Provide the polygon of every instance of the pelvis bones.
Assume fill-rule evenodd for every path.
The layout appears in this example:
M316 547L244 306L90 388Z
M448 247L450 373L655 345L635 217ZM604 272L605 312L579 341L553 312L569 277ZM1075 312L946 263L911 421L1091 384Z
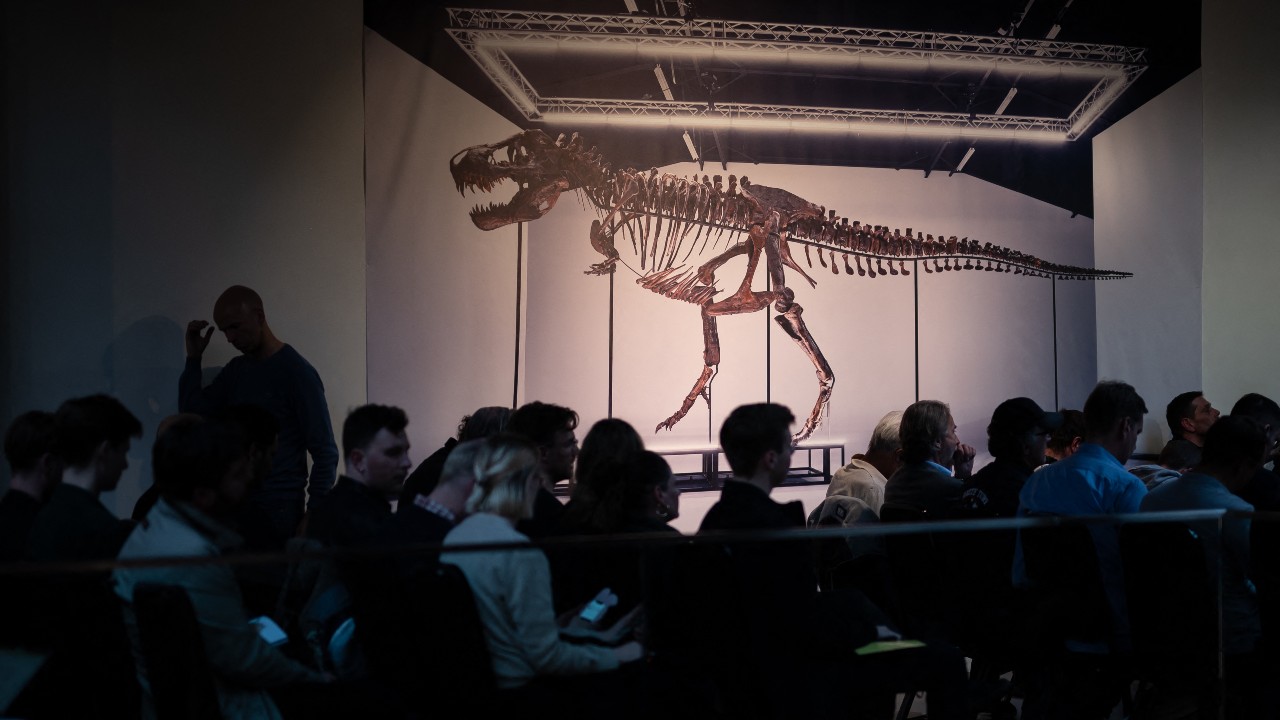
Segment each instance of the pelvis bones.
M601 216L591 224L590 243L603 259L586 270L587 274L612 274L621 260L617 240L624 237L638 261L637 284L663 296L699 306L704 334L704 368L679 407L655 429L670 429L683 419L700 396L710 402L710 387L721 359L716 318L775 308L775 321L813 363L818 381L817 401L792 439L797 442L808 438L820 423L834 386L834 374L802 317L803 311L786 279L787 268L815 287L816 281L794 260L793 247L803 247L807 266L812 271L814 255L823 269L873 278L882 275L909 275L908 262L928 273L968 270L1087 280L1130 277L1128 273L1054 264L1020 252L964 238L938 236L852 222L785 190L750 183L746 177L680 177L656 171L614 170L593 149L586 149L579 135L555 138L537 129L524 131L498 143L469 147L452 157L449 168L459 191L489 192L503 180L512 180L520 187L510 202L474 208L470 219L483 231L538 219L550 211L563 191L579 190ZM746 272L737 288L725 297L717 286L716 271L730 259L746 255ZM763 260L769 281L768 290L752 290L752 280ZM703 257L709 244L715 255L695 267L687 263L692 256Z

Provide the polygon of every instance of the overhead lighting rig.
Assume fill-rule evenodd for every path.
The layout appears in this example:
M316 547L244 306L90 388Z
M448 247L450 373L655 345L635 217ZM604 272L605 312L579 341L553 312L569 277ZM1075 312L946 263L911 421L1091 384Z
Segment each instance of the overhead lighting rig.
M979 139L994 138L1063 143L1082 137L1092 124L1146 69L1144 49L1123 46L961 34L631 15L598 15L500 10L449 9L449 34L529 121L568 125L602 124L819 133L918 135ZM562 97L538 92L511 56L532 56L540 53L609 54L655 61L666 58L712 59L747 66L803 66L855 68L862 72L995 72L1024 77L1064 78L1089 89L1070 112L1058 117L1004 115L1012 92L996 113L932 112L909 108L883 109L735 102L717 98L713 103L678 101L665 93L662 99Z

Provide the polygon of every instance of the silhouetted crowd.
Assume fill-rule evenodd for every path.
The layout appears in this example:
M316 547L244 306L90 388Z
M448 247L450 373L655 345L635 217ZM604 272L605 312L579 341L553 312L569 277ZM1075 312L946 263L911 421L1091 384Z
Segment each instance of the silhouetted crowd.
M928 399L884 415L867 447L833 475L826 498L806 515L800 503L771 499L792 473L794 416L782 405L763 403L736 407L719 428L720 447L731 470L695 537L668 524L680 513L680 489L670 466L622 419L601 420L578 443L578 414L550 402L478 409L462 419L456 435L415 466L403 409L374 403L351 410L341 428L341 474L318 373L270 330L256 292L235 286L218 299L214 321L241 354L208 385L199 381L200 361L213 329L201 320L189 325L179 414L164 419L151 446L153 481L128 520L115 517L97 497L116 488L143 425L122 403L105 394L70 399L53 412L31 411L10 421L3 445L13 478L0 503L0 576L6 675L20 692L4 713L14 717L483 717L500 712L571 718L672 716L886 718L923 692L929 718L1104 718L1120 705L1133 717L1276 717L1274 627L1278 529L1261 514L1280 510L1280 477L1275 474L1280 405L1258 394L1245 395L1222 417L1198 391L1175 396L1165 414L1174 440L1151 462L1133 457L1148 407L1132 386L1100 382L1078 410L1046 411L1028 397L997 404L986 432L991 463L974 470L975 449L960 440L948 405ZM1137 522L1145 512L1216 511Z

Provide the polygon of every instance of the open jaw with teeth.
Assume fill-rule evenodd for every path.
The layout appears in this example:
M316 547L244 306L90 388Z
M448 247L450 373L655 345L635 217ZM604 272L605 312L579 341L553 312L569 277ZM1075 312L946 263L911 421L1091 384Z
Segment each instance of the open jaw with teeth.
M493 202L487 206L477 204L470 212L471 221L481 230L491 230L510 224L535 220L543 216L553 208L560 194L571 187L565 176L546 176L523 146L511 143L501 143L493 146L478 146L462 151L451 160L450 170L460 193L464 195L468 189L474 192L490 192L506 179L517 183L518 190L508 203ZM494 159L494 153L505 146L508 159L505 163Z

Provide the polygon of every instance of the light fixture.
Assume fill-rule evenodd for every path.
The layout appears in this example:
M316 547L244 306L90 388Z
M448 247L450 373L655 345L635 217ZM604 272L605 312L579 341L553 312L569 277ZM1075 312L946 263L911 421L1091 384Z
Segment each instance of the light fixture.
M542 113L538 119L550 125L610 125L617 126L728 129L739 131L776 131L812 134L859 134L913 136L941 136L999 139L1013 139L1041 142L1062 142L1067 139L1065 126L1030 128L1021 128L1012 122L1007 127L967 124L968 115L953 114L956 122L936 123L887 117L878 119L853 116L808 116L801 114L755 115L706 112L703 105L703 111L694 114L622 113L614 112L555 110Z
M699 161L699 156L689 132L686 129L683 133L683 139L693 161Z
M1006 95L994 113L994 115L1003 115L1009 104L1016 95L1018 91L1016 87L1014 87L1009 89Z
M669 101L674 101L673 94L667 81L664 73L660 65L654 65L654 73L664 97Z

